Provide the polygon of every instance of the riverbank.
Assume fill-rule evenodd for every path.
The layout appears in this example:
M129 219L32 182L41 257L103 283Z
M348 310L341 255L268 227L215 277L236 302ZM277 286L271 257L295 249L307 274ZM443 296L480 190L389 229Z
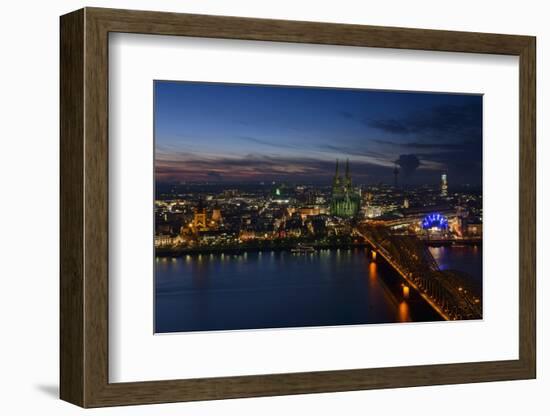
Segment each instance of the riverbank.
M294 249L301 247L297 245L284 245L286 246L264 247L226 247L222 248L216 247L210 248L206 247L194 248L155 248L155 257L181 257L187 255L232 254L256 253L261 252L290 252ZM340 249L345 250L349 250L357 248L367 248L367 243L356 243L354 244L339 245L329 244L322 245L320 244L314 245L304 244L303 247L311 247L314 251L327 250L335 250Z

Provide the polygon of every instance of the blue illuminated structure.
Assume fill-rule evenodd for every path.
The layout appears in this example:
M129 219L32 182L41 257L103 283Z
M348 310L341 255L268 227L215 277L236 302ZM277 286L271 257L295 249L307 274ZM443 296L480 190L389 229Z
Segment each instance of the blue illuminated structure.
M423 219L422 224L422 229L429 229L436 228L442 230L448 229L448 222L447 218L439 213L433 213L428 215Z

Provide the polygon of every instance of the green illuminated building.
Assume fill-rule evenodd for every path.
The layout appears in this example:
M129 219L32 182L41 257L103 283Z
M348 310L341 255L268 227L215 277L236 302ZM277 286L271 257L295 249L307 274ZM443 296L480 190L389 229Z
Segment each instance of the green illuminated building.
M343 179L339 173L339 164L337 159L336 164L336 169L332 187L332 195L330 209L331 214L343 218L349 218L354 216L359 212L361 199L359 194L353 189L349 168L349 160L346 161L345 175Z

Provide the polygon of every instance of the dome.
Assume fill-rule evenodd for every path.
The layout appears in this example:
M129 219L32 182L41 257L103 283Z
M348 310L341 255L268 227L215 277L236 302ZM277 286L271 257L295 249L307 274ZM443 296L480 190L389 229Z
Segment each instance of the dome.
M422 221L422 229L429 229L436 228L441 230L448 228L448 222L447 217L438 213L431 213L425 217Z

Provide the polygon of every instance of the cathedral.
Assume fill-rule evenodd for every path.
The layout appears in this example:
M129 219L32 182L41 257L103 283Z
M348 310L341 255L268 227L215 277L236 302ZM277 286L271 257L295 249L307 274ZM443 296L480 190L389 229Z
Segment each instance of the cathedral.
M349 160L346 161L345 175L343 179L339 173L339 165L337 159L336 164L336 170L332 187L332 195L330 209L331 214L343 218L349 218L355 216L358 212L360 208L360 196L353 188L349 168Z

